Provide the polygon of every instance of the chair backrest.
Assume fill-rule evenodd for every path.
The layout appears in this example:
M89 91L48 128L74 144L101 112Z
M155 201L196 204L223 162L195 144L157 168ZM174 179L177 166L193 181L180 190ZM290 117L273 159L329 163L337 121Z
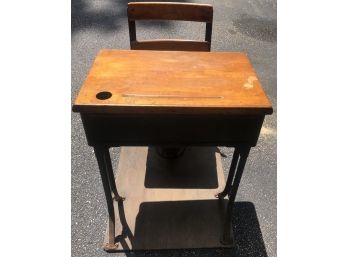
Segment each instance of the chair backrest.
M213 14L213 6L206 4L185 3L163 2L130 2L128 5L128 18L130 41L130 48L134 50L159 50L194 51L210 51L211 45L212 26ZM205 22L206 26L205 41L187 40L172 40L168 39L146 40L138 41L136 37L136 30L135 21L137 20L173 20L184 21Z

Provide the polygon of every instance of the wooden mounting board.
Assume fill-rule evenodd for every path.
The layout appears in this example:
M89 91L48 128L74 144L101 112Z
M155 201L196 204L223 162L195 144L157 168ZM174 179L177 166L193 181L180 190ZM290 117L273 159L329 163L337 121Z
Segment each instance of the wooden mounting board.
M142 147L122 147L119 159L116 182L120 194L127 199L123 202L115 204L116 220L116 240L118 247L112 251L163 249L216 248L225 247L231 247L220 243L225 215L227 200L217 200L214 195L223 190L225 184L221 158L215 147L193 147L187 148L183 156L175 160L165 160L158 156L154 148ZM104 242L108 242L108 233L106 233Z

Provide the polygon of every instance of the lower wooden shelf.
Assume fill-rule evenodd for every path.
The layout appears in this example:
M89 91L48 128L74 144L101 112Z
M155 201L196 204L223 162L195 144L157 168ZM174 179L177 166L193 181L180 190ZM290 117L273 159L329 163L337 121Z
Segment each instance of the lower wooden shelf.
M227 200L217 200L214 195L223 190L225 183L220 155L215 147L195 147L187 148L184 154L179 159L167 160L157 155L155 149L151 147L122 147L120 154L116 176L116 183L120 194L127 199L123 202L115 203L116 237L117 247L105 250L112 251L143 250L158 249L183 249L232 247L220 244L226 210ZM104 242L108 242L108 233L106 233Z

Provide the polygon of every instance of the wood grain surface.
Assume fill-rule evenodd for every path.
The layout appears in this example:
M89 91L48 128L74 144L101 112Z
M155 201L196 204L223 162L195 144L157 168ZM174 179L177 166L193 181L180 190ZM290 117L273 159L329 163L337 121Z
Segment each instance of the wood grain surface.
M264 92L255 72L248 58L244 53L232 52L196 52L174 51L154 51L110 50L106 49L99 52L91 69L77 97L73 108L74 112L97 113L145 113L149 112L160 113L195 113L200 112L244 114L272 114L272 106ZM96 95L101 96L99 100ZM104 94L100 92L109 92Z

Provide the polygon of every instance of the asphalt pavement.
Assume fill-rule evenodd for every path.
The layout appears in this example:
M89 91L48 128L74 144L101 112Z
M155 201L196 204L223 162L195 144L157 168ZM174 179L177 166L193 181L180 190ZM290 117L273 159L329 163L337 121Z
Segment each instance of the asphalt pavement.
M213 28L212 39L212 51L241 51L247 53L262 84L274 107L274 114L266 117L257 146L251 150L236 199L235 228L236 238L239 248L240 256L261 257L276 257L276 207L277 203L276 192L277 181L276 144L277 89L276 64L277 43L276 14L276 0L227 0L211 1L203 0L190 2L213 4L214 10ZM109 254L103 251L101 247L106 225L106 204L96 161L93 150L87 144L81 120L78 114L72 113L72 200L72 257L128 256L231 256L232 252L217 250L149 251L143 252ZM120 0L72 0L72 50L72 101L74 100L98 51L103 48L124 49L129 49L129 36L126 10L128 1ZM138 37L142 39L159 38L173 38L204 39L205 24L190 22L145 22L137 26ZM225 175L228 170L234 149L221 147L220 151L227 157L222 157ZM112 156L115 165L118 159L118 148L112 148Z

